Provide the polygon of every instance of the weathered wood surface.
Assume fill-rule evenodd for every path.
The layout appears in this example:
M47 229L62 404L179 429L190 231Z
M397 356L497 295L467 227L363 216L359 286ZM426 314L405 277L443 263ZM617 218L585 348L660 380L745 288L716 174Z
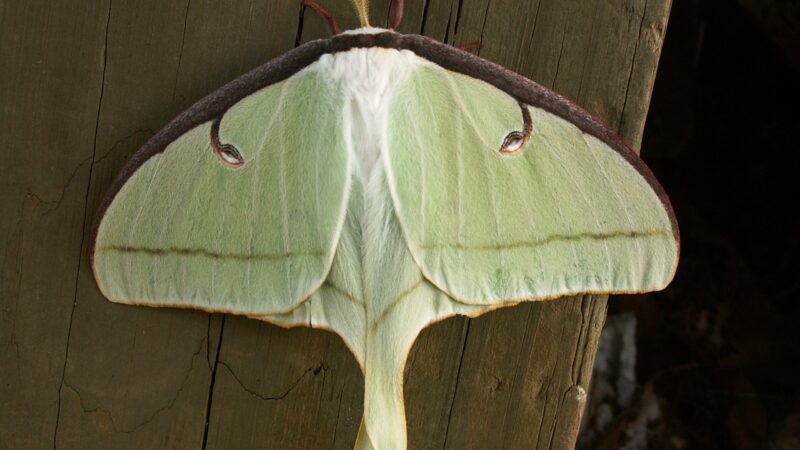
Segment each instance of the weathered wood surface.
M337 336L320 330L284 329L247 319L182 310L152 309L110 304L97 291L85 253L88 226L101 195L123 163L145 140L184 108L230 79L302 42L326 36L321 20L294 0L213 1L205 0L78 1L0 0L0 213L0 449L91 448L352 448L361 413L363 383L356 363ZM412 351L405 376L410 448L569 448L574 444L606 303L605 297L581 297L504 309L473 320L455 317L425 330ZM409 0L401 31L425 34L456 45L481 40L480 55L513 69L568 96L611 125L638 148L669 10L670 0ZM345 29L355 26L355 15L344 0L325 1ZM385 25L390 0L372 0L373 24Z

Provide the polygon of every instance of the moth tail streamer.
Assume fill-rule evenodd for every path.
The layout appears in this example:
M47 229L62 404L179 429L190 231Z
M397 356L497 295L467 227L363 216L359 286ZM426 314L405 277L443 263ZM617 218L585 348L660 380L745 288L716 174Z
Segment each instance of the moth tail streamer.
M355 445L353 450L376 450L366 432L366 428L363 416L358 431Z

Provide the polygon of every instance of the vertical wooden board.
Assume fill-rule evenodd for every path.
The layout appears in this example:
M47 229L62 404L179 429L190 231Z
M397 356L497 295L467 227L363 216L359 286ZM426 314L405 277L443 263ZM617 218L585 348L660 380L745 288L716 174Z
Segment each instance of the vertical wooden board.
M520 62L530 51L532 32L538 25L539 10L541 6L542 0L535 0L523 3L506 0L492 0L481 17L480 28L472 32L473 37L478 32L481 45L478 51L481 56L508 68L520 72ZM522 73L530 77L531 73Z
M642 20L638 28L639 36L635 47L629 80L619 122L617 128L621 136L625 136L629 144L636 149L640 148L654 84L671 8L671 1L655 0L647 0L644 5Z
M490 0L459 0L453 7L448 26L448 37L447 42L457 46L480 42L482 39L489 7L492 6ZM482 56L485 52L480 46L470 51Z
M436 433L446 433L446 448L571 448L576 438L600 330L605 317L606 298L601 295L561 299L553 302L526 304L504 311L495 312L468 323L464 351L455 363L451 354L445 354L440 361L428 360L428 364L456 364L455 378L441 380L434 377L435 369L417 363L408 375L406 394L410 415L419 414L426 418L409 417L411 448L439 447L443 439ZM623 137L638 147L648 102L669 8L669 1L643 2L569 2L544 0L523 5L512 1L494 0L487 9L485 2L463 0L457 28L451 21L448 34L455 44L464 44L481 37L480 55L519 72L574 99L619 130L628 131ZM455 392L444 430L432 428L430 414L442 414L435 401L445 399L449 392ZM422 335L415 347L415 352L428 355L446 347ZM460 326L456 319L434 326L452 339L457 339L453 330ZM422 383L417 377L438 381L439 389L415 390ZM648 38L648 52L636 51L638 40ZM482 19L479 11L485 11L489 14ZM625 103L646 106L625 107ZM619 125L623 123L630 124L623 130ZM463 11L473 11L465 17Z
M447 448L572 448L583 409L594 357L594 352L605 315L605 301L588 296L571 298L502 310L472 321L466 347L451 419L447 432Z
M1 126L18 129L8 148L19 148L51 104L72 106L70 120L49 125L54 133L37 135L31 140L48 149L61 138L73 151L48 153L54 160L8 152L9 166L23 166L1 195L4 209L21 212L0 218L5 240L1 242L3 306L18 312L4 317L0 335L17 358L17 380L30 373L52 383L50 397L37 384L5 383L0 390L12 404L24 405L31 397L42 408L23 419L45 424L36 426L3 415L0 432L32 441L59 425L56 444L69 447L194 447L239 448L263 444L273 437L277 446L349 448L360 418L363 383L355 362L337 336L313 330L285 330L239 318L212 316L195 312L124 307L106 302L97 291L85 260L69 254L80 248L81 226L58 228L59 221L82 224L91 150L96 150L88 198L89 214L123 162L143 141L185 107L246 70L283 52L297 42L327 36L322 20L307 8L301 23L299 1L269 0L248 2L175 1L128 5L100 2L90 12L64 4L63 21L54 20L36 0L18 9L1 6L3 24L11 17L45 17L38 27L59 27L75 48L95 48L95 54L62 52L64 61L87 60L82 72L62 62L60 53L31 81L23 71L2 72L0 88L13 100L3 103ZM580 420L580 390L586 386L605 305L604 299L584 298L521 306L473 321L453 318L423 333L407 367L406 393L411 448L470 446L475 448L551 446L569 448ZM614 2L470 0L427 0L408 7L402 31L419 32L460 45L482 39L481 55L566 92L637 140L641 132L669 6L668 1ZM36 66L40 58L32 46L58 50L60 45L32 31L22 35L12 25L10 52ZM64 280L73 280L79 259L82 263L77 289L77 306L70 329L71 301L60 308L42 308L42 295L64 296ZM60 319L64 325L40 331L49 336L48 350L61 346L61 353L31 351L41 323ZM347 2L326 3L347 29L355 26L355 16ZM45 259L73 269L59 271L53 284L40 287ZM31 102L18 87L37 91L28 116L9 113L8 106ZM372 3L372 25L384 25L389 0ZM94 135L78 125L98 119L97 147L79 139ZM76 96L73 87L95 81L96 96ZM45 171L47 161L72 162L71 171ZM37 190L23 189L22 176L31 176ZM95 24L95 33L77 33L85 24ZM537 435L518 433L537 422ZM45 402L60 391L60 405ZM60 385L60 373L66 356L66 377ZM84 22L72 20L70 14L83 14ZM71 75L53 76L53 67ZM49 424L38 418L56 414ZM85 159L73 159L88 148Z
M458 375L461 366L465 340L468 329L469 320L463 317L455 317L426 328L419 336L409 355L404 374L404 391L409 448L444 448L446 433L457 387Z
M0 219L0 401L0 448L52 448L58 407L58 389L63 373L67 336L74 297L83 228L86 190L89 179L102 74L102 62L107 6L104 2L48 2L31 0L26 2L0 2L0 55L4 56L0 70Z
M613 129L618 130L627 94L628 86L633 82L631 78L635 52L639 45L640 29L643 23L647 0L615 0L598 4L595 11L591 33L583 38L587 40L583 71L579 76L563 72L564 78L580 80L577 94L570 94L586 109L603 120ZM631 136L622 136L628 143ZM641 99L632 99L637 102ZM645 117L640 117L641 122Z
M428 0L423 9L424 15L421 19L418 29L422 31L409 31L415 33L421 33L425 35L444 42L451 43L453 42L450 30L454 25L456 16L458 15L460 0Z
M243 9L237 1L228 3L194 1L181 6L167 19L158 24L164 31L167 50L162 55L149 55L145 65L157 65L165 70L161 73L148 74L165 80L161 82L147 79L156 89L162 103L154 103L156 108L173 116L198 99L244 72L278 54L295 41L298 3L284 1L253 2ZM144 421L126 429L119 426L107 428L99 437L118 446L138 446L143 443L162 441L172 447L204 444L211 381L216 370L216 343L220 338L221 329L210 322L201 329L197 320L204 320L205 314L185 311L160 310L155 312L161 323L144 343L140 337L134 343L145 350L141 356L145 364L155 361L159 355L174 355L171 363L161 361L155 364L185 375L179 387L175 385L177 376L158 385L149 382L147 376L138 371L124 382L138 387L139 396L135 399L139 412L148 411L148 402L162 405ZM164 332L174 329L185 336L179 341L164 345ZM72 442L89 437L96 440L98 436L79 428ZM126 409L123 401L108 407L109 414ZM186 317L166 327L166 316ZM96 292L92 281L86 283L90 296ZM202 345L191 352L187 346L198 342ZM163 126L167 119L160 117L159 122L153 129ZM188 357L190 361L188 368L179 361ZM138 124L152 119L134 118ZM125 159L120 158L111 176ZM138 42L134 49L147 47ZM125 352L132 358L134 348ZM108 307L130 309L113 304ZM154 11L163 16L163 11Z
M192 0L186 18L186 31L183 38L183 48L180 58L180 66L176 83L176 103L175 110L180 111L242 74L278 56L294 46L299 23L300 2L293 0L261 0L249 2L244 8L238 1Z
M454 399L445 438L446 445L442 447L461 448L467 443L478 444L485 441L501 443L506 432L516 435L516 430L504 430L505 420L511 406L520 400L515 397L521 394L527 397L540 398L536 390L520 393L522 382L518 377L525 364L523 353L531 350L533 346L539 347L543 344L533 336L525 335L524 331L517 328L521 322L526 329L537 328L541 313L538 309L522 311L528 315L519 317L520 312L515 307L495 312L491 317L485 316L471 321L469 332L478 335L477 339L467 337L460 376L457 385L457 395ZM546 376L535 388L550 387ZM525 429L535 429L536 420L529 420ZM543 361L542 367L552 364L556 361Z
M575 101L580 88L581 77L575 74L581 74L591 53L589 37L595 25L595 17L599 2L588 3L580 0L568 0L557 2L543 0L538 3L532 27L524 32L522 38L526 43L525 49L516 56L514 66L515 70ZM503 17L491 21L493 28L500 30L503 26ZM562 71L567 71L567 76L562 75Z
M56 438L58 446L69 448L195 448L202 440L210 370L207 359L211 330L209 316L200 312L130 307L110 303L98 292L89 264L83 264L80 269L77 300L69 338L65 378L61 388L60 414ZM93 213L103 192L129 156L155 131L181 110L173 106L188 5L186 0L137 2L111 1L108 18L104 80L98 125L97 147L88 199L88 210Z
M358 364L339 338L326 331L303 329L284 329L240 317L227 317L216 374L207 445L209 449L278 448L352 448L361 418L363 398L363 382Z

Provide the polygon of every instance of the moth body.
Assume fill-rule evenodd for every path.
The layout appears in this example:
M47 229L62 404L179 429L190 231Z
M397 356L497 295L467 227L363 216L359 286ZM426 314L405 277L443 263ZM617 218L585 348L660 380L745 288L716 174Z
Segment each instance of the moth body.
M416 65L423 62L411 51L379 48L355 48L348 51L323 55L318 62L306 69L317 71L331 83L331 88L340 90L345 98L342 111L343 127L351 132L350 149L357 164L357 175L366 185L374 175L381 152L381 147L386 145L386 130L389 125L388 112L391 99L397 90L397 86L402 84Z

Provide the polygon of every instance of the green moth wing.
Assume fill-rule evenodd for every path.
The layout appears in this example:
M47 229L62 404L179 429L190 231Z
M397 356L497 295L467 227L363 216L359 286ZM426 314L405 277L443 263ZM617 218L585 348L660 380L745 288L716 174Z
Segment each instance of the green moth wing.
M229 311L246 314L269 314L289 311L315 291L327 277L344 220L349 182L349 158L342 125L342 94L329 86L322 75L313 70L305 70L239 100L219 118L197 125L138 166L114 196L98 225L94 244L93 265L98 285L107 297L116 302L169 306L188 306L214 311ZM314 110L314 127L306 127L306 118Z
M92 229L90 251L98 287L112 301L157 306L176 306L234 313L282 325L330 329L340 335L361 366L365 382L364 413L356 444L357 449L406 448L403 367L416 337L426 326L454 315L477 316L499 307L575 293L648 291L662 288L672 278L678 258L678 226L666 195L638 157L601 124L567 100L504 68L430 39L368 28L305 44L231 82L179 116L134 155L101 204Z
M427 278L455 299L476 305L527 299L546 299L574 293L641 292L662 289L671 280L678 260L677 229L671 208L660 196L661 189L645 166L624 145L617 149L554 113L522 103L489 83L431 64L423 64L411 74L391 105L386 152L387 166L396 209L412 254Z

